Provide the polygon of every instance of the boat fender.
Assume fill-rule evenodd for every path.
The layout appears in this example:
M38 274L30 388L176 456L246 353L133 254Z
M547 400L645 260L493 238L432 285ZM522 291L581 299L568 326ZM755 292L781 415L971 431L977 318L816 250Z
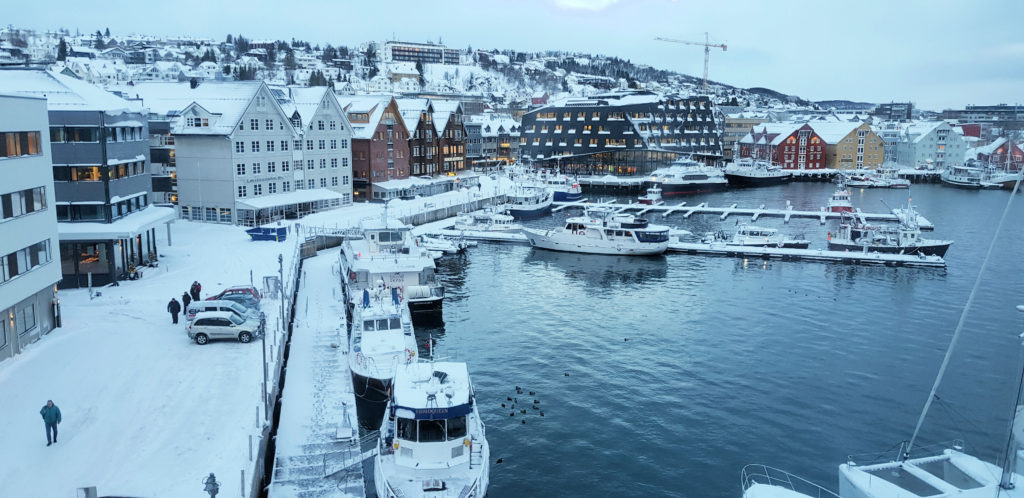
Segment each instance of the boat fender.
M405 351L407 355L406 363L410 363L415 355L416 353L410 349L406 347Z

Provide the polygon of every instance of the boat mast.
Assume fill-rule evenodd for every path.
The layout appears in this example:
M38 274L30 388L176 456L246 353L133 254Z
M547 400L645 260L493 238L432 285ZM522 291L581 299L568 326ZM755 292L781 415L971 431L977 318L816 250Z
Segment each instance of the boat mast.
M1003 464L1001 477L999 485L1001 489L1014 489L1013 476L1013 470L1016 464L1016 451L1014 443L1014 426L1018 409L1021 404L1022 395L1024 395L1024 361L1022 361L1021 375L1019 379L1016 398L1010 419L1004 454ZM1024 339L1024 332L1019 337ZM1024 354L1022 354L1022 359L1024 359Z

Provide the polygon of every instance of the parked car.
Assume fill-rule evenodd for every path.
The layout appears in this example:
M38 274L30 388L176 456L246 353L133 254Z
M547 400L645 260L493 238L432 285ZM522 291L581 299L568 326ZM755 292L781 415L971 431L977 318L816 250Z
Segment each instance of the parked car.
M187 308L185 314L186 321L192 321L195 317L197 313L213 311L218 311L231 312L244 319L250 319L261 320L262 313L236 301L224 299L220 300L192 301Z
M232 312L218 311L199 312L187 329L187 333L190 339L194 340L196 344L203 345L214 339L236 339L243 343L251 342L253 338L257 337L264 331L258 320L244 319Z
M252 286L234 286L226 289L217 294L207 298L207 300L230 300L238 302L251 309L259 310L262 296L258 290Z

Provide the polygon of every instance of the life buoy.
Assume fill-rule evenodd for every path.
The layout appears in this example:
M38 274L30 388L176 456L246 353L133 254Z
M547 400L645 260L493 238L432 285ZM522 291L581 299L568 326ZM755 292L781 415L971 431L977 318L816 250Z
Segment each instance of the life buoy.
M355 272L354 271L350 271L349 276L349 278L351 282L355 282L357 277Z

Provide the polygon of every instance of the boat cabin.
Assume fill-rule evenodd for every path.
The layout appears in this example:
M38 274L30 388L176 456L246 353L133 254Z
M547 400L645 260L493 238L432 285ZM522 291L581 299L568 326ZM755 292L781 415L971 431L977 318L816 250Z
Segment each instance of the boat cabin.
M382 430L392 439L386 442L394 452L396 464L420 469L437 468L446 468L469 461L470 449L469 419L473 411L473 390L465 363L443 362L420 362L402 366L397 370L386 425Z

